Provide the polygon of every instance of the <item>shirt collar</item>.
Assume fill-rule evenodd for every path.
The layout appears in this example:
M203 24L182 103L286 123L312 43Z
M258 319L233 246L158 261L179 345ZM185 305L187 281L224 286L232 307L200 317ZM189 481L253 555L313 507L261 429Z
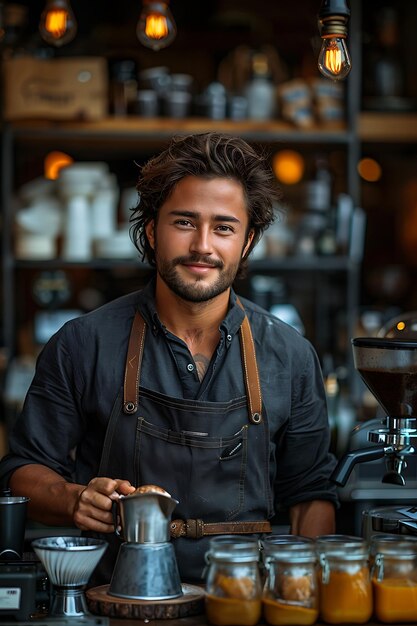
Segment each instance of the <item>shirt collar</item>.
M138 308L148 326L155 332L159 330L163 330L163 326L158 316L155 305L155 295L156 279L154 276L150 281L140 292L140 299L138 303ZM244 312L241 307L237 304L237 296L232 288L230 296L229 309L226 316L220 325L221 331L228 335L235 335L238 331L244 318Z

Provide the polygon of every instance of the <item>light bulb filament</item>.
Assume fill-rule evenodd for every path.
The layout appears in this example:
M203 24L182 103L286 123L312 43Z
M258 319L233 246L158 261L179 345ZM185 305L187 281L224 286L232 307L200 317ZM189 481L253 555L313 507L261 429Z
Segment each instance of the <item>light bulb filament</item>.
M45 23L45 28L53 37L57 39L61 37L66 33L67 29L68 11L61 9L53 9L48 12L46 16Z
M146 17L145 33L148 38L157 40L165 38L168 34L168 26L166 17L162 15L158 14L152 14Z
M337 75L341 73L342 67L342 55L340 50L336 46L334 47L332 46L326 50L325 55L325 59L324 63L331 73Z

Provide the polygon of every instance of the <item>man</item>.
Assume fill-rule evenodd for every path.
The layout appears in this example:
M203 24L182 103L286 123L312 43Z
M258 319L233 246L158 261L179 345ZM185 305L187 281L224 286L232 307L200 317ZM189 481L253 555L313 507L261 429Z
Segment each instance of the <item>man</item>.
M1 462L0 473L15 494L30 496L29 517L50 525L74 525L83 531L104 534L113 546L108 555L107 580L119 545L113 533L112 501L133 492L138 485L156 484L179 500L171 529L183 580L200 580L210 533L261 533L269 530L269 520L279 508L288 507L292 533L310 536L334 532L335 489L327 481L335 461L328 453L329 432L320 367L312 346L297 332L251 302L237 299L231 285L245 264L250 251L273 219L273 202L280 196L267 160L242 140L211 133L174 139L168 148L143 166L138 184L139 204L132 217L132 235L139 250L156 269L156 277L145 289L121 298L66 324L45 346L23 409L10 440L10 454Z

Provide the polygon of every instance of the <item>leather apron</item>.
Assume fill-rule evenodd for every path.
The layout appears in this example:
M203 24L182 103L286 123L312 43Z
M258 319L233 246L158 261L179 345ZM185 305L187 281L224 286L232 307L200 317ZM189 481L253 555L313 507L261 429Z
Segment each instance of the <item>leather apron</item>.
M255 534L270 532L270 524L266 520L273 515L272 491L269 482L269 432L267 419L263 408L254 345L249 323L246 314L240 328L241 353L246 395L219 402L198 401L168 396L139 386L141 362L145 344L146 324L137 311L132 326L127 355L124 385L114 405L108 425L98 475L128 479L133 485L156 484L168 491L179 503L174 512L171 531L182 581L201 581L203 575L204 555L208 548L209 535L236 533ZM100 568L103 572L102 581L98 576L97 583L108 582L121 541L115 536L102 535L110 544Z

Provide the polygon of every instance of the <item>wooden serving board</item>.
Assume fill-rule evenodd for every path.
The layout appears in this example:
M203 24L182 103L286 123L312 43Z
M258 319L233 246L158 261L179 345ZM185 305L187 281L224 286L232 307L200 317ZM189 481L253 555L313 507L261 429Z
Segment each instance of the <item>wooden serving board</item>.
M133 619L175 619L204 613L204 599L205 593L203 588L187 584L182 585L183 594L181 597L165 600L151 600L131 599L121 598L108 594L109 585L104 585L89 589L85 593L89 610L94 614L110 617Z

